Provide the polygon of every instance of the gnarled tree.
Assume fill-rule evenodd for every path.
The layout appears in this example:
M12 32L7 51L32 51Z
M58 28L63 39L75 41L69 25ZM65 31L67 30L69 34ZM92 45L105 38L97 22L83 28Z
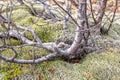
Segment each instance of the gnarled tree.
M1 13L0 16L0 23L2 28L4 28L4 30L1 30L0 33L0 38L2 42L2 43L0 46L0 59L5 60L3 61L18 63L25 64L40 63L47 60L53 59L57 57L64 57L69 59L72 58L79 58L80 56L90 52L96 50L94 46L90 45L89 44L88 40L90 40L90 36L92 36L91 32L92 33L94 33L98 30L100 31L102 21L106 14L105 12L108 0L98 0L98 5L99 11L97 10L93 10L93 4L91 0L67 0L65 1L66 5L65 4L66 8L62 7L58 2L57 0L52 0L65 14L64 18L59 18L51 11L50 7L54 6L49 4L48 5L47 0L37 0L37 3L42 4L45 8L46 13L50 16L52 20L56 21L60 21L58 20L64 21L65 27L69 21L73 23L71 24L74 24L75 31L73 32L75 33L74 40L72 44L67 44L63 42L61 42L58 44L54 43L56 42L43 43L34 30L31 30L33 29L18 25L11 21L11 17L14 5L13 7L13 5L12 1L7 5L6 9L6 13L8 14L7 18L4 18ZM36 59L26 60L22 59L18 59L18 54L16 50L16 48L20 48L25 46L34 46L39 48L43 48L51 52L51 53L47 55ZM8 49L11 49L14 53L13 57L9 58L8 58L1 53L6 50ZM22 42L20 45L14 46L11 43L10 38L14 38L21 41ZM74 16L73 18L71 11L72 11L71 5L74 6L77 11L77 20ZM35 40L31 40L24 35L25 32L29 32L33 35L34 39ZM116 4L115 9L112 20L109 21L113 22L115 14L117 7L117 0L116 0ZM23 3L25 1L23 0L17 0L19 1ZM6 44L6 40L9 40L9 44ZM88 21L93 18L93 22ZM9 10L9 15L8 12L8 8ZM90 9L90 10L88 9L89 7ZM112 26L111 24L110 26ZM39 18L39 15L38 16ZM91 16L93 17L90 17Z

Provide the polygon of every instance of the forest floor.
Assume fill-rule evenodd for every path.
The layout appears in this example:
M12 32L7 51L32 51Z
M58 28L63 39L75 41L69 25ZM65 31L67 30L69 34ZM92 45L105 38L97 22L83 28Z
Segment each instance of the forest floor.
M65 61L61 59L56 59L51 61L47 61L40 64L18 64L5 62L1 60L0 61L0 80L120 80L120 24L120 20L116 20L118 21L114 22L112 29L110 30L108 35L104 35L98 34L97 36L93 36L94 41L98 49L99 47L100 49L87 55L82 59L81 60ZM73 35L72 32L67 32L69 31L73 29L72 25L68 25L70 26L70 30L66 30L65 34L66 32L70 33L71 34L65 35L62 29L62 25L61 22L55 23L50 23L49 20L45 21L44 22L42 18L37 24L30 26L32 21L30 21L36 19L36 17L32 16L29 12L24 9L26 8L21 8L23 9L15 9L17 10L13 11L12 20L17 24L24 26L29 26L33 28L33 29L37 31L37 33L42 40L42 41L46 42L50 41L54 41L59 38L62 40L67 36ZM23 58L29 59L27 58L32 58L31 55L32 55L30 51L31 51L33 47L26 47L22 49L23 53L22 52ZM44 55L46 55L43 53L48 52L42 49L34 48L37 51L32 52L39 56ZM5 51L3 54L10 56L11 51L7 50L9 51ZM13 45L17 45L19 42L15 40L12 40L13 44ZM65 40L67 41L73 39L73 37L69 37ZM26 35L30 38L32 38L29 33L26 33ZM62 36L64 35L65 37L60 38L61 34ZM43 27L37 26L39 25L44 25ZM45 26L44 24L48 24L50 25ZM5 13L2 14L5 15ZM20 51L19 49L18 52ZM23 54L25 53L26 55ZM50 30L51 28L51 32Z

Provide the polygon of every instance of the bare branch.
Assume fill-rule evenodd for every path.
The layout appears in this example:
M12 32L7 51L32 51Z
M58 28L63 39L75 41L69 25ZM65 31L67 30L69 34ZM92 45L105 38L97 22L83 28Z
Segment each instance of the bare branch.
M99 28L100 28L100 25L105 12L106 6L108 0L106 0L100 1L102 0L99 1L100 5L100 8L98 12L98 14L96 20L96 27Z
M48 55L37 59L29 60L23 60L19 59L21 60L17 59L9 58L2 56L2 54L0 54L0 58L7 62L13 62L11 63L15 62L13 63L26 64L32 64L44 62L44 61L53 59L59 56L57 53L52 53Z
M115 8L113 12L113 16L110 24L106 32L107 34L108 32L112 26L115 16L118 6L118 0L116 0L115 3Z
M65 13L69 15L69 16L72 20L75 25L78 26L79 26L79 25L75 19L66 11L63 7L59 5L59 2L58 4L56 0L53 0L55 4L59 6Z
M92 17L94 21L95 24L96 22L96 20L93 13L93 9L91 0L89 0L90 4L90 8L92 15Z

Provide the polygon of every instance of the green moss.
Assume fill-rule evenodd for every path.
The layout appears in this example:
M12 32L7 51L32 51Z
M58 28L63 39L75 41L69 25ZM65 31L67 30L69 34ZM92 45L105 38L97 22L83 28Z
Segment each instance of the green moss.
M32 24L32 21L36 19L37 18L33 16L28 12L24 10L20 9L13 11L12 17L12 21L20 25L24 26L28 26Z
M26 17L31 15L27 12L23 10L19 9L14 11L13 10L12 19L12 20L17 22L18 20L19 22L25 18Z
M13 11L12 19L14 23L15 22L17 24L21 25L22 26L26 26L27 27L32 26L32 27L36 32L40 39L44 42L54 41L55 39L61 35L60 32L61 34L62 24L58 22L59 23L54 23L48 20L46 20L40 19L37 23L33 24L33 21L37 19L36 17L31 15L30 13L26 11L21 9L16 9L18 10ZM32 33L26 32L25 34L28 38L32 40L33 39L33 35L30 34ZM20 13L22 14L19 14Z
M52 61L47 61L40 64L24 64L20 65L12 63L8 63L1 60L0 61L0 75L3 74L4 74L4 79L6 80L13 79L16 77L17 77L21 78L21 80L27 79L26 76L29 75L29 80L31 79L38 80L38 75L41 74L43 80L86 80L116 80L118 79L119 80L120 72L120 57L119 59L120 54L120 50L117 48L113 48L113 50L111 49L109 49L105 52L98 54L94 53L96 52L87 55L84 59L79 62L81 63L74 63L74 64L63 61L60 59L56 59ZM24 9L17 9L13 11L12 19L13 21L14 22L23 26L30 27L35 30L40 39L44 42L54 41L62 37L60 36L65 36L62 38L67 40L64 40L68 42L68 41L73 39L74 35L71 34L74 34L70 31L74 31L74 29L73 25L69 24L69 28L68 30L64 30L65 32L64 34L62 28L62 24L61 22L57 22L55 23L48 20L45 20L41 19L36 23L32 25L31 25L34 20L37 19L36 17L32 16L29 12ZM18 59L28 59L39 58L43 56L48 54L50 52L40 48L27 46L25 47L16 49L19 54L18 55ZM109 37L107 36L98 36L99 40L98 39L99 45L100 45L106 41L113 39L113 38L117 39L119 39L119 34L118 27L116 28L114 27L113 31L110 31L109 33ZM4 50L2 54L8 57L12 57L13 55L13 51L9 49L5 51ZM33 35L29 32L25 32L25 36L32 40L34 40L33 37ZM13 45L17 45L21 42L14 39L13 39L11 40ZM24 75L22 79L20 75ZM65 38L68 37L67 39Z
M38 79L37 75L38 76L40 74L42 75L42 79L58 80L62 79L63 80L97 80L106 80L110 79L113 80L117 79L119 80L120 72L120 57L119 59L120 54L120 50L117 48L107 48L109 49L105 52L104 52L97 54L95 52L87 55L84 59L79 62L81 63L74 63L74 64L63 61L60 59L56 59L53 61L47 61L40 64L28 64L30 65L25 64L20 66L20 64L18 67L18 64L14 64L8 63L1 61L0 69L0 73L6 72L4 77L9 76L9 78L13 78L14 76L12 75L18 75L18 77L20 77L19 75L24 75L24 77L21 79L25 78L25 76L25 75L34 76L29 78L30 79ZM49 53L46 50L38 48L32 47L25 47L21 49L19 49L17 50L18 54L22 49L22 53L20 53L22 57L18 59L32 59L34 54L38 57L35 58L39 58L41 56L47 55L44 53ZM5 55L11 55L11 51L9 50L2 53ZM8 73L5 71L8 70L8 64L9 64L11 69L10 68Z
M6 39L5 41L7 45L11 45L10 44L14 46L16 46L22 43L21 42L20 40L13 39L9 39L11 40ZM1 44L4 42L0 41L0 45Z
M53 41L62 34L60 33L62 29L62 27L61 23L56 23L50 24L49 25L50 21L41 20L32 26L33 30L35 30L39 38L44 42L48 42ZM40 25L42 26L39 26Z
M86 56L86 58L85 58L81 61L79 62L81 63L76 63L72 64L61 60L60 59L56 59L53 61L47 61L40 64L28 65L23 65L22 70L26 72L24 75L26 74L27 76L27 73L32 73L28 75L32 75L35 76L29 79L34 79L32 78L38 77L36 76L40 74L42 75L42 79L58 80L62 79L63 80L106 80L110 79L113 80L117 79L119 80L120 68L119 69L120 65L119 63L120 61L119 55L120 57L119 49L114 49L118 51L117 53L112 53L109 51L105 53L95 54L97 53L92 53Z
M42 48L33 47L29 46L25 46L27 47L17 48L16 50L18 54L18 57L16 58L21 59L28 59L39 58L43 56L48 54L50 52ZM11 49L10 49L3 51L2 54L8 57L12 57L14 53L13 52ZM34 55L35 55L35 56L34 57Z
M21 44L21 41L20 40L12 39L11 40L11 44L14 46Z
M11 63L13 64L5 63L3 67L2 68L1 70L0 68L0 72L4 73L4 80L9 80L15 78L13 79L17 78L17 76L21 74L21 66L17 64L15 64Z

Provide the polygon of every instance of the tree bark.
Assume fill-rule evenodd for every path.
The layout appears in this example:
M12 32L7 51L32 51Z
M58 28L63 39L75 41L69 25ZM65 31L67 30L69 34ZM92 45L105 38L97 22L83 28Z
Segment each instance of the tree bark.
M79 26L77 26L76 33L74 41L71 46L67 51L69 54L75 54L79 48L81 43L83 39L83 35L84 31L83 33L85 25L86 23L85 24L86 20L85 16L86 14L86 0L79 0L79 4L78 17L78 22Z

